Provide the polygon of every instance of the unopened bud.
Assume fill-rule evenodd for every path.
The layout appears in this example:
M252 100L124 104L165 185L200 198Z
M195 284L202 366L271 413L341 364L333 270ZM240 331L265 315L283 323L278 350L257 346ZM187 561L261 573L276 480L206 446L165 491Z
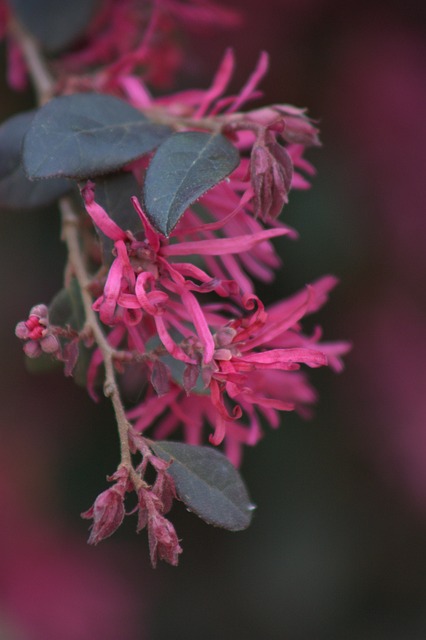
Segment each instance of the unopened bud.
M33 340L29 340L29 341L25 343L23 349L25 354L30 358L36 358L40 356L42 352L41 348L38 342L37 342Z
M252 186L255 194L254 203L254 213L264 219L271 218L276 218L280 213L283 206L288 200L288 193L290 189L293 172L293 167L291 159L285 148L280 145L272 138L269 142L258 142L253 147L250 166Z
M39 319L48 317L48 307L43 304L39 304L32 307L29 314L31 316L35 316L39 318Z
M15 335L20 339L24 340L28 339L29 335L29 330L27 327L25 322L19 322L16 326L15 331Z
M54 353L58 351L60 347L59 341L55 335L49 334L40 340L40 345L44 353Z

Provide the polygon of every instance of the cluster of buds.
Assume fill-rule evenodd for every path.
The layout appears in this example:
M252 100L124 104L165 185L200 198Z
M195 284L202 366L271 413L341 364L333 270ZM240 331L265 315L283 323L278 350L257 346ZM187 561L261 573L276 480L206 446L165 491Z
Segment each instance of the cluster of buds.
M24 351L27 356L31 358L36 358L40 356L44 353L52 355L59 359L61 358L61 348L59 340L57 336L57 328L49 324L49 317L47 305L39 304L31 308L28 320L19 322L16 327L15 333L18 338L24 341Z
M163 516L169 511L176 496L175 488L173 480L167 471L170 464L154 455L141 437L135 433L130 435L134 451L138 448L144 457L134 475L127 466L120 466L116 472L107 479L115 484L100 494L90 509L80 515L84 518L93 520L89 539L89 543L96 545L102 540L112 535L122 523L126 514L125 507L125 501L126 493L135 491L138 498L137 505L130 513L137 511L138 516L137 527L137 532L147 528L151 562L154 568L158 559L164 560L173 565L178 565L178 556L182 551L173 524ZM156 480L151 486L145 482L144 477L149 464L156 473Z

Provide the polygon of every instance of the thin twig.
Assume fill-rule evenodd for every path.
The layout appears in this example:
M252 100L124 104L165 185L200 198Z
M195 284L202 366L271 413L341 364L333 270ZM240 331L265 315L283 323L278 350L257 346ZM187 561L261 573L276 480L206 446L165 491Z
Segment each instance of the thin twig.
M54 92L55 85L55 81L40 53L40 50L36 41L18 21L12 17L9 21L8 28L12 36L18 41L29 71L37 96L37 101L40 106L50 100Z

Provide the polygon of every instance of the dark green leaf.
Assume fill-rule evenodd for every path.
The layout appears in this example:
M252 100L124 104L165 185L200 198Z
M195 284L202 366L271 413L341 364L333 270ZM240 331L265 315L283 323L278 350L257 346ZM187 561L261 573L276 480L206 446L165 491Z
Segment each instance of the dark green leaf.
M150 444L156 455L168 461L172 460L168 472L174 480L178 497L183 501L188 508L208 523L220 527L233 531L246 529L250 524L254 507L251 502L241 476L225 456L218 451L209 447L195 446L180 443L164 441L157 441Z
M64 327L68 325L77 331L82 331L85 321L85 316L80 287L76 279L74 277L67 288L61 289L54 298L49 306L49 320L51 324ZM87 370L89 366L94 348L89 349L83 344L80 341L77 346L78 350L78 358L75 367L71 369L73 378L77 385L82 386L86 385ZM62 346L65 353L67 348L67 341ZM66 374L71 376L71 373Z
M39 42L45 51L53 53L65 48L72 43L84 32L98 5L98 0L60 0L8 0L8 3L20 21Z
M129 230L135 234L141 230L141 222L131 202L131 197L137 195L139 191L139 187L137 182L132 173L126 172L111 174L101 178L96 179L95 197L96 201L105 209L110 217L125 231ZM113 257L111 252L115 243L96 227L102 245L104 261L107 264L111 264Z
M80 287L76 279L74 277L67 288L61 289L54 298L49 306L49 320L52 325L63 326L69 325L78 332L83 328L85 321L85 317Z
M165 235L169 235L187 208L203 194L230 174L239 163L239 152L222 134L211 134L203 132L183 132L172 135L160 145L148 168L144 186L144 201L147 215L155 228Z
M73 379L76 384L81 387L85 387L87 383L87 371L89 367L93 354L94 348L88 348L80 342L78 346L79 352L77 363L72 373Z
M31 182L25 175L21 162L21 155L23 139L34 117L35 111L30 111L13 116L0 126L0 208L8 210L26 210L49 205L69 191L73 184L66 179L58 178L37 182Z
M35 179L51 177L67 177L82 179L113 172L156 148L172 132L168 127L152 123L140 112L122 100L111 96L92 93L55 97L37 112L25 137L23 149L23 159L25 171L30 178Z
M34 375L51 373L60 369L62 365L62 363L55 359L50 355L43 352L38 358L32 358L26 357L24 361L26 370L31 374Z

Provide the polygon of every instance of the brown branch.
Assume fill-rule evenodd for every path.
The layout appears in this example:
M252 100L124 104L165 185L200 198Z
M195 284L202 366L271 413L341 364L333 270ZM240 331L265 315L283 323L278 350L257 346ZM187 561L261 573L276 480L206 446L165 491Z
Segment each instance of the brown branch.
M64 197L59 202L62 221L62 239L66 244L68 251L68 268L75 276L79 284L86 318L85 327L86 331L90 332L102 354L105 370L105 377L103 390L106 397L110 398L113 406L117 423L121 452L121 461L120 466L125 466L129 471L130 477L137 491L144 483L133 467L129 443L129 430L131 426L126 417L117 382L114 366L114 357L117 351L111 347L102 329L97 316L92 307L93 300L89 291L90 277L86 268L85 259L81 249L80 226L80 218L70 197ZM13 20L10 25L11 31L18 42L22 51L41 105L53 96L55 81L47 67L46 63L36 42L17 21Z

